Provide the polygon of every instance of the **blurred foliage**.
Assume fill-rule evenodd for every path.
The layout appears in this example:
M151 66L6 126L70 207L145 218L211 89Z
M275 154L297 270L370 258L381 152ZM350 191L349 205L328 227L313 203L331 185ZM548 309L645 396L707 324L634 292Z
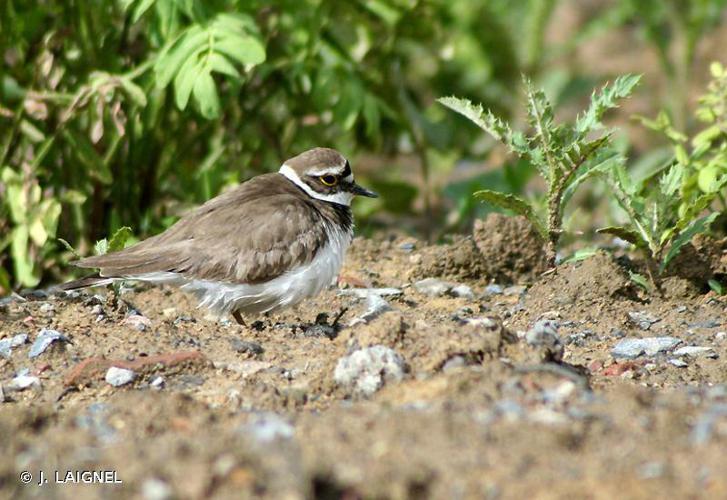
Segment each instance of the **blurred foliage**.
M547 258L551 266L555 265L557 248L563 232L563 216L565 207L581 184L597 172L605 172L623 163L623 158L611 145L610 131L604 131L602 120L605 112L618 106L618 101L630 95L639 80L638 76L627 75L617 78L612 84L593 94L589 108L571 123L556 124L553 107L542 90L535 90L530 82L526 81L527 116L531 134L517 131L490 111L484 111L480 105L473 105L469 100L452 97L440 98L439 102L466 117L490 135L507 146L509 150L524 159L535 168L547 186L547 193L539 199L529 200L515 194L488 189L476 192L475 196L484 201L527 218L545 242Z
M214 196L226 187L257 174L276 169L284 159L316 145L336 147L355 159L359 151L378 158L377 166L390 158L392 168L356 170L387 196L355 206L362 230L382 210L406 220L417 213L432 235L463 227L477 209L469 194L485 188L520 194L534 171L525 161L506 162L503 169L477 170L462 179L461 167L490 157L498 168L495 145L434 103L440 95L468 96L508 120L521 120L515 113L521 74L545 87L555 106L584 97L599 75L583 75L564 62L585 42L610 29L635 26L662 55L664 74L679 90L693 63L696 43L718 20L725 0L648 0L595 2L586 21L557 43L545 43L560 0L268 0L115 0L86 2L79 0L4 0L0 5L0 283L0 292L62 278L63 263L72 255L55 237L64 238L85 255L95 241L127 225L141 237L166 229L184 209ZM453 178L442 189L433 180ZM686 104L686 93L679 91L674 98ZM678 112L672 111L677 129L682 130ZM444 218L446 207L454 207L454 217Z

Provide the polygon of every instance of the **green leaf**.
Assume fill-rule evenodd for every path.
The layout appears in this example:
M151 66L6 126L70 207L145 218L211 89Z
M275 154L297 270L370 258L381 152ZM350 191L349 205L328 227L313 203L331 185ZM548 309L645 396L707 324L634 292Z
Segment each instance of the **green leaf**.
M638 232L622 226L610 226L597 229L596 232L600 234L608 234L617 237L638 247L645 247L649 245L643 240Z
M62 238L57 238L57 241L77 259L81 259L82 258L78 252L73 248L69 242Z
M108 251L108 241L106 238L99 240L95 243L94 247L94 251L96 255L103 255L107 253Z
M681 250L683 246L690 242L695 235L706 232L717 217L718 217L719 213L715 212L701 218L693 222L692 224L679 234L677 238L672 242L668 251L660 266L660 272L664 271L672 260L676 257Z
M125 248L127 242L133 235L132 231L130 227L124 226L117 230L113 235L108 243L107 250L109 252L114 252L119 251Z
M631 280L633 282L644 289L644 290L649 291L650 289L650 285L647 278L640 274L629 271L629 277Z
M509 126L502 120L498 118L490 111L484 111L481 105L474 105L470 100L453 97L443 97L438 99L438 102L467 118L494 138L510 147L513 152L523 155L529 152L526 140L521 133L514 133Z
M711 290L712 290L719 295L725 295L725 288L723 284L718 281L713 279L709 279L708 284Z
M569 263L582 261L598 253L599 249L596 247L589 247L587 248L579 249L563 261L563 263Z
M11 254L14 266L16 279L21 286L30 287L35 287L40 281L40 277L36 271L34 263L30 258L29 245L29 234L27 226L19 226L14 229L11 245Z
M618 101L630 95L635 87L641 79L641 75L624 75L619 77L610 85L605 85L600 92L594 92L591 98L591 103L585 114L579 116L576 120L575 129L581 136L585 136L592 130L603 127L601 121L606 111L618 107Z
M219 99L213 77L208 73L203 73L197 78L193 89L193 93L199 105L200 112L205 118L212 119L220 115L220 106Z
M499 192L488 190L482 190L474 193L474 196L481 200L523 216L527 218L544 240L547 240L548 234L545 224L537 215L532 205L523 199L513 194Z

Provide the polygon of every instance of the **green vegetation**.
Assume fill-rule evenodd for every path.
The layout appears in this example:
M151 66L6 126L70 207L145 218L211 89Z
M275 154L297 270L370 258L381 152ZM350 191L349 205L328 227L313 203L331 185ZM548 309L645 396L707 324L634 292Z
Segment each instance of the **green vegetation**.
M552 262L575 205L587 222L603 210L586 179L602 173L615 192L637 200L635 207L663 204L664 190L678 184L679 202L649 223L650 238L638 242L658 269L695 221L707 216L713 204L724 208L725 150L725 71L714 65L714 79L695 116L705 125L698 131L689 111L691 77L699 74L698 47L721 24L727 0L625 0L573 7L557 0L354 0L348 3L334 0L113 0L91 3L72 0L5 0L0 5L0 292L65 280L72 253L61 238L86 256L95 242L128 226L139 239L167 228L185 210L250 177L276 169L281 160L315 145L335 146L356 161L358 175L384 195L378 200L356 204L359 231L370 232L397 220L405 230L433 239L468 229L474 216L483 216L495 203L525 214L542 234ZM654 95L647 105L636 108L658 118L643 122L663 133L640 145L629 164L623 160L631 145L626 134L600 127L602 115L633 88L635 77L613 78L624 71L648 73L638 91ZM500 147L435 102L444 95L464 96L492 111L492 117L461 101L444 101L478 121L517 154L505 158ZM629 69L609 65L613 32L628 42ZM615 82L595 95L588 112L575 117L592 88L604 81ZM528 82L528 120L519 115L522 75ZM627 209L608 218L613 225L633 229ZM546 181L544 196L531 196L540 189L540 177ZM604 59L594 62L584 46ZM655 158L644 171L642 159Z
M545 200L537 199L529 201L513 194L489 190L478 191L474 195L482 200L526 217L541 236L546 244L547 257L551 266L555 266L557 246L563 232L563 212L578 186L598 171L608 171L621 163L622 157L613 149L609 130L603 132L602 118L606 111L617 106L618 100L629 95L640 78L635 76L624 76L592 96L590 107L571 124L556 124L552 106L542 90L535 90L527 81L527 115L531 133L514 132L511 127L493 114L465 100L451 97L439 99L441 103L465 116L489 134L506 145L510 151L522 157L535 167L548 187Z

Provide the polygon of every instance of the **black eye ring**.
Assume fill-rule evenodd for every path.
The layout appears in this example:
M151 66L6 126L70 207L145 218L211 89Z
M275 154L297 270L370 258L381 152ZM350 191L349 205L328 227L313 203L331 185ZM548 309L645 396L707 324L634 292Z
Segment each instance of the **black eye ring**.
M332 175L325 175L320 177L319 178L320 182L326 186L330 186L328 187L334 186L338 183L338 179L336 176Z

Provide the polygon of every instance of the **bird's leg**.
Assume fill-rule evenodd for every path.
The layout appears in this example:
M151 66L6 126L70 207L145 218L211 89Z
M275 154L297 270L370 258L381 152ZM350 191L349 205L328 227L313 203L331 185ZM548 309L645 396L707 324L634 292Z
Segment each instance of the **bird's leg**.
M246 325L242 316L239 310L235 310L232 314L233 317L239 325L246 326Z

